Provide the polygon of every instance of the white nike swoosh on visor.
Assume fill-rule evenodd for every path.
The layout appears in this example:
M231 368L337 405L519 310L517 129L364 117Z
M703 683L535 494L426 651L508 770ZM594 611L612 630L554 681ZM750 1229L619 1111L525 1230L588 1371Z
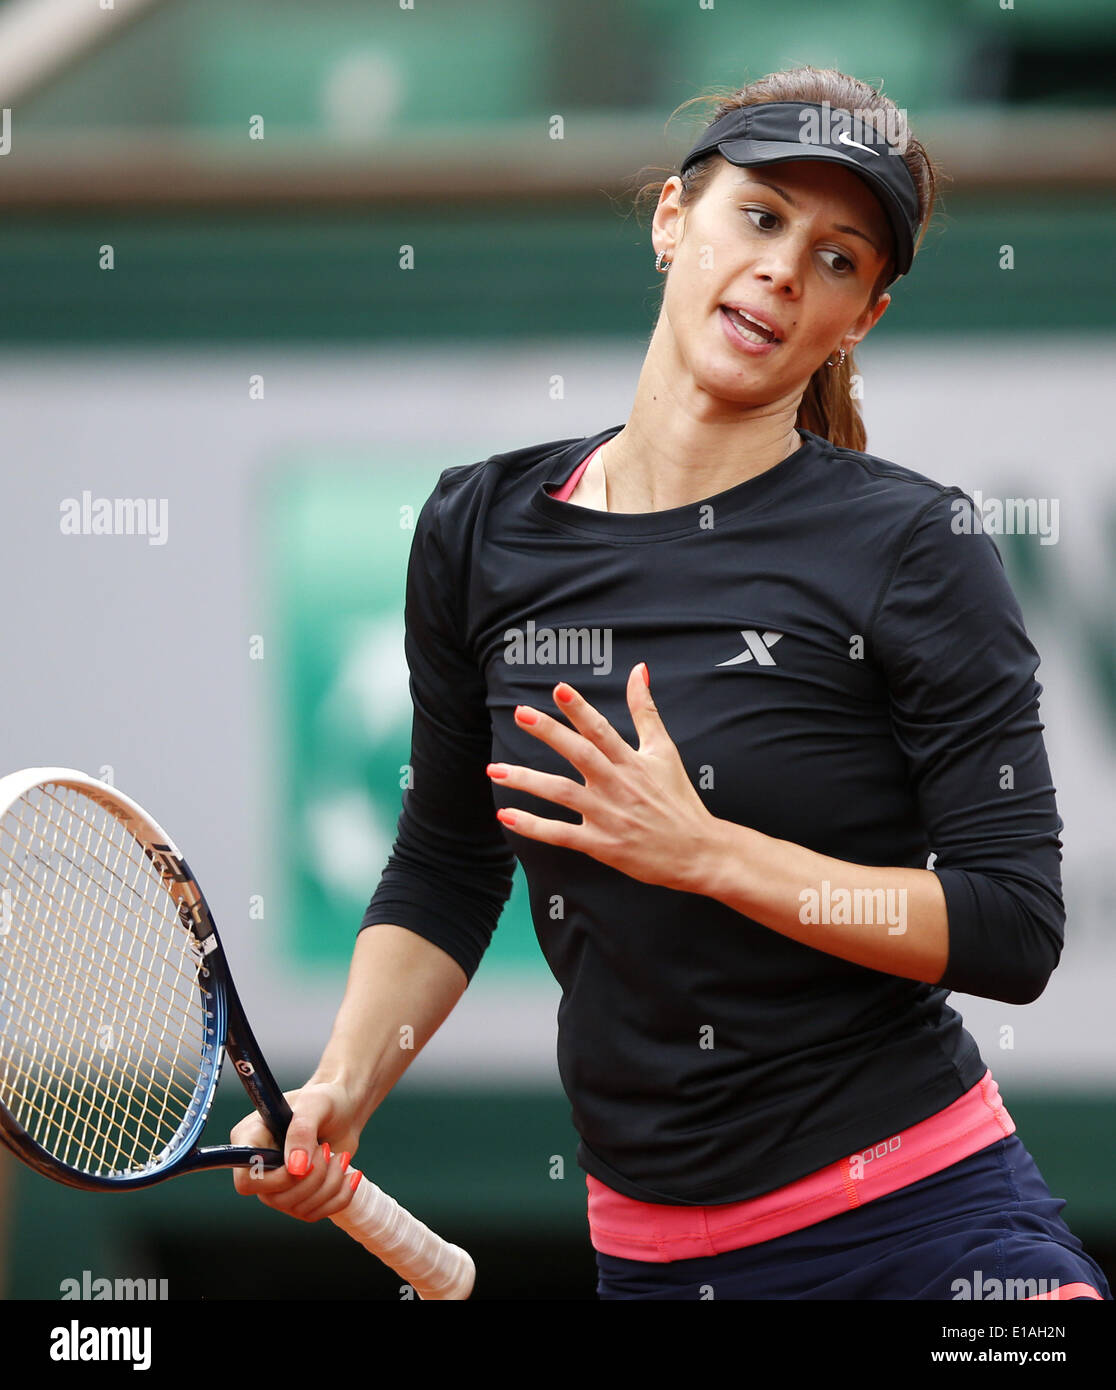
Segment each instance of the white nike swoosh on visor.
M836 136L837 141L863 150L874 155L875 157L879 157L879 152L859 142L853 141L847 132L841 132Z

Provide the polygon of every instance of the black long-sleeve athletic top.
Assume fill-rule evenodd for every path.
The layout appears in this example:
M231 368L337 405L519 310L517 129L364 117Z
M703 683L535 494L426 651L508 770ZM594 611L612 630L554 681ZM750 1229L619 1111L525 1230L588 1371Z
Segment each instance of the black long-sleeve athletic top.
M698 503L644 514L595 512L550 495L619 425L593 436L549 442L445 470L417 519L406 579L406 649L414 711L411 770L392 854L360 926L394 922L438 944L472 978L509 894L516 855L523 864L540 948L560 985L558 1059L585 1170L624 1195L655 1203L714 1205L761 1195L902 1130L955 1101L987 1068L947 995L953 989L1021 1005L1037 998L1058 962L1063 940L1060 821L1041 731L1036 655L996 549L967 494L905 468L800 431L801 448L770 469ZM798 943L706 896L643 884L581 853L520 836L494 819L499 805L578 823L566 807L490 782L485 764L497 760L578 778L570 763L514 724L517 703L558 714L550 692L560 679L580 690L633 745L638 744L625 697L627 674L646 660L657 710L709 812L846 862L925 869L932 851L949 912L949 965L937 985L893 976Z

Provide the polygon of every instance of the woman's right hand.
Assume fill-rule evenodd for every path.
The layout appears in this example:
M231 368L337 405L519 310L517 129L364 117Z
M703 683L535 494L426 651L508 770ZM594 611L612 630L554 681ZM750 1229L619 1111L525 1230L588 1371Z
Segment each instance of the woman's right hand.
M359 1139L352 1098L340 1084L311 1081L301 1088L284 1094L294 1114L283 1147L287 1166L273 1169L235 1168L232 1174L237 1193L257 1196L267 1206L309 1223L337 1214L348 1206L359 1174L349 1165ZM233 1128L230 1141L235 1145L263 1149L277 1147L276 1137L270 1134L261 1118L254 1110Z

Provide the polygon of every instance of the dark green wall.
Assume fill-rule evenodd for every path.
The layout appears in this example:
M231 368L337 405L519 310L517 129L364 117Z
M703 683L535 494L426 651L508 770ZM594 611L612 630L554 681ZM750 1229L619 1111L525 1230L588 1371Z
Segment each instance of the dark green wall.
M313 214L273 211L156 215L105 211L52 217L7 212L0 229L0 344L98 344L268 341L417 342L442 339L477 340L562 335L645 336L653 323L658 287L647 225L627 216L603 195L595 205L545 204L484 215L459 205ZM875 335L977 331L1111 330L1116 299L1116 263L1111 252L1116 194L1085 197L948 198L910 274L895 287L894 302ZM1015 269L1001 271L998 262L1002 245L1014 247ZM115 270L98 269L101 245L114 247ZM403 245L414 247L415 269L398 269Z

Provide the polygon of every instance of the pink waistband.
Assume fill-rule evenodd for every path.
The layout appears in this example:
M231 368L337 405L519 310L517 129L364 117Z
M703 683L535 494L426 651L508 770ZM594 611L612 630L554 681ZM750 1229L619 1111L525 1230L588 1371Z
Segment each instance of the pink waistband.
M655 1263L712 1255L774 1239L857 1207L932 1175L1015 1132L1015 1124L1003 1105L996 1083L989 1072L956 1102L904 1131L769 1193L748 1200L713 1206L681 1206L645 1203L618 1193L587 1173L589 1227L594 1248L604 1254Z

